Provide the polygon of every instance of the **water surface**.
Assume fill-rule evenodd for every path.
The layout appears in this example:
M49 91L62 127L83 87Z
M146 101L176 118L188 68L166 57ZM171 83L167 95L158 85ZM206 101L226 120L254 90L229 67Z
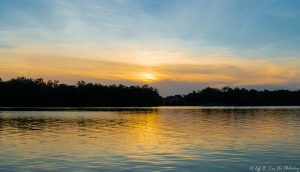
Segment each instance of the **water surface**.
M157 108L104 108L71 109L56 111L0 111L0 171L240 171L257 171L249 168L263 166L268 167L272 166L277 168L286 166L300 168L300 154L300 128L300 107L198 107L162 107Z

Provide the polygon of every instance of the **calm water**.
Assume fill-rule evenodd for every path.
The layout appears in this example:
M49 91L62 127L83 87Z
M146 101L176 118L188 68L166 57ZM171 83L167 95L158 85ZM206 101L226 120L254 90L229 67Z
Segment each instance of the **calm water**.
M283 166L295 167L294 172L300 167L300 107L279 108L269 107L212 108L182 107L178 108L174 107L149 108L99 109L95 111L89 109L81 111L76 110L54 111L0 111L0 171L215 171L258 171L260 170L250 170L251 166L255 168L259 166L282 168L278 171L289 171Z

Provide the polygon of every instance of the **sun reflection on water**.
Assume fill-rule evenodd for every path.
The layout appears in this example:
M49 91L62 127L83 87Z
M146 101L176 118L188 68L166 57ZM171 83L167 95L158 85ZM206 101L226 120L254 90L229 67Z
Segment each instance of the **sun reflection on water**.
M295 152L300 152L298 145L300 139L299 120L299 110L257 109L163 109L113 111L91 111L17 112L0 112L0 142L1 146L0 159L0 170L6 168L20 170L39 170L43 169L54 170L61 170L65 168L72 170L96 169L109 170L136 170L163 171L168 169L193 171L204 166L209 167L208 171L213 171L221 167L212 165L216 163L223 166L235 167L238 172L242 167L261 162L283 163L278 155L285 155L285 162L296 163L297 159ZM226 171L233 171L229 167Z

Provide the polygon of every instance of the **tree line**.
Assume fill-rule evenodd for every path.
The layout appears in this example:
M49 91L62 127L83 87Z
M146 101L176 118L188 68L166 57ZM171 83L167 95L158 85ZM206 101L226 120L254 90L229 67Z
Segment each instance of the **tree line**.
M46 82L41 78L37 79L34 79L22 77L18 77L5 81L0 80L0 106L3 107L94 107L127 106L155 106L160 105L161 98L156 88L150 87L147 85L138 86L112 85L106 85L87 83L80 81L75 85L59 84L59 80L50 80Z
M245 88L231 88L227 86L220 89L208 87L199 91L194 91L186 95L181 95L169 96L164 98L159 95L159 91L155 88L146 85L138 86L112 85L106 85L87 83L84 81L78 81L76 85L72 85L60 84L58 80L50 80L46 82L41 78L35 79L19 77L4 81L0 78L0 107L111 107L162 106L175 105L179 106L216 105L253 106L261 106L296 105L300 105L300 90L295 91L283 90L276 90L272 91L266 90L260 91L252 89L249 90Z
M265 89L265 90L260 91L252 89L249 90L245 88L239 88L237 87L233 89L227 86L220 89L212 88L208 87L199 91L194 91L184 96L183 96L181 100L177 102L173 102L173 104L196 105L224 105L247 106L277 106L296 105L300 105L300 90L295 91L283 90L283 89L271 91Z

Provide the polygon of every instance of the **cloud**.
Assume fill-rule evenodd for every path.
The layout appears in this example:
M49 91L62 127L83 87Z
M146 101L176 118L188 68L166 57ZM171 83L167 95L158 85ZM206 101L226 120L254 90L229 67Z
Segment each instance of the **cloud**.
M165 87L175 87L182 92L197 86L221 87L225 85L236 86L276 86L281 87L298 84L300 67L299 56L299 24L294 17L279 17L273 14L298 14L297 9L290 4L281 9L281 3L275 3L270 9L268 3L247 2L247 7L242 3L238 2L200 1L162 1L141 2L133 1L67 1L53 0L55 1L25 2L18 6L16 1L5 2L0 8L0 22L4 24L0 25L0 72L4 80L19 76L55 79L71 83L81 80L126 83L148 83ZM272 11L271 15L265 14ZM172 92L172 89L164 89Z
M135 47L131 49L114 49L114 51L94 48L98 46L84 46L81 48L77 45L61 45L60 48L47 47L39 45L30 45L17 49L0 49L0 71L2 79L9 79L14 77L21 76L37 78L41 77L45 79L56 79L70 83L74 83L78 80L83 80L97 82L105 81L105 83L116 83L148 84L160 86L168 92L173 92L181 90L179 93L188 93L190 88L207 86L220 88L226 85L233 86L253 86L258 87L259 85L284 87L293 88L288 85L295 85L300 79L300 61L296 58L285 58L269 60L245 59L237 57L232 57L216 55L201 56L191 58L188 53L180 52L167 51L163 48L159 49L151 48L140 48ZM157 58L150 58L154 55L162 54ZM179 89L181 84L183 89ZM165 89L169 86L169 90Z

